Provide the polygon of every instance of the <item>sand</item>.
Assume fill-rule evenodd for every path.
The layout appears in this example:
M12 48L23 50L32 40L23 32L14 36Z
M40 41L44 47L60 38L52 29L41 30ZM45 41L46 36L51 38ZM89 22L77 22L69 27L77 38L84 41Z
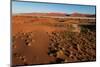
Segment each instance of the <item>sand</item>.
M64 23L56 20L58 19L44 18L37 18L37 20L34 16L33 18L31 17L27 18L23 17L14 17L13 15L12 24L12 64L16 66L17 65L29 65L33 64L34 65L39 64L43 64L60 63L74 62L89 61L95 61L96 59L96 32L86 28L84 32L84 30L81 30L81 27L77 25L73 25L74 23L76 21L73 21L73 23L66 23L68 21L63 21ZM77 24L79 24L78 22ZM35 20L32 20L33 19Z

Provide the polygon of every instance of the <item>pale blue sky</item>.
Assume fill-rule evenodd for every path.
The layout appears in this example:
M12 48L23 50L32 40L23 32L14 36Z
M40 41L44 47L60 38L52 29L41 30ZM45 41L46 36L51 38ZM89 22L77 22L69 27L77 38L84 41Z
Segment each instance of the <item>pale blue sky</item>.
M77 5L65 4L61 4L47 3L31 2L26 2L22 1L24 2L20 1L12 1L12 13L15 13L13 14L18 13L27 13L38 12L43 13L54 12L67 13L75 13L73 12L88 14L95 14L95 6L91 6L83 5L85 6L81 5Z

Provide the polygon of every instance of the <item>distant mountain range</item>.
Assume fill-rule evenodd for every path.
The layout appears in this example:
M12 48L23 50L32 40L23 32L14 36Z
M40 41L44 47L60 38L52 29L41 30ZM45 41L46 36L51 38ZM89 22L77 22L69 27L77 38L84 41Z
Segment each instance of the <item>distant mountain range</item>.
M94 14L88 14L76 13L69 14L65 13L21 13L16 15L21 15L34 16L64 16L77 17L96 17L96 15Z
M75 17L73 16L82 17L96 17L96 15L94 14L85 14L77 13L73 13L69 15L71 16Z

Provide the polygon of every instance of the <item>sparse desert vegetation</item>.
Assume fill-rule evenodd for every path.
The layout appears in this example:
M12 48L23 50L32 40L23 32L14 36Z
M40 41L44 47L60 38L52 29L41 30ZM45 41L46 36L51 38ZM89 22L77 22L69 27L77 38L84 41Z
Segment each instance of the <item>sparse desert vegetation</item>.
M21 15L16 15L12 16L12 59L13 65L19 65L42 64L60 63L76 62L85 61L95 61L96 59L96 23L95 19L88 19L66 18L60 18L62 17L61 13L59 17L57 14L57 16L51 17L52 15L49 14L50 16L49 18L48 14L43 14L47 16L41 17L42 14L35 15L28 16L28 14L19 14ZM92 16L95 18L94 15ZM65 16L63 17L67 16L63 14ZM83 18L83 17L84 16L80 17ZM85 17L88 18L90 17ZM58 18L56 17L58 16Z
M69 62L72 62L91 61L95 60L96 54L96 45L95 40L96 42L95 36L96 36L95 32L91 31L87 31L86 29L86 31L78 33L76 32L69 32L65 31L61 32L52 32L50 36L49 50L48 54L51 56L54 56L57 60L59 57L59 60L60 58L59 63ZM57 63L59 61L53 61L55 62L51 62L53 63Z

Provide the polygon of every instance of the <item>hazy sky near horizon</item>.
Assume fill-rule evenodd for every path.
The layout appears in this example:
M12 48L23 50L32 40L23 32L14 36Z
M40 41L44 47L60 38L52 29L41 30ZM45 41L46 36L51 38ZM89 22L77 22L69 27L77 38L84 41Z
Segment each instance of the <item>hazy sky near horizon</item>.
M33 12L46 13L52 12L57 13L55 12L62 13L70 13L68 14L76 12L78 13L91 14L95 14L95 6L80 5L76 5L66 4L61 4L47 3L31 2L28 2L16 1L12 1L12 12L13 14L20 13L32 13Z

